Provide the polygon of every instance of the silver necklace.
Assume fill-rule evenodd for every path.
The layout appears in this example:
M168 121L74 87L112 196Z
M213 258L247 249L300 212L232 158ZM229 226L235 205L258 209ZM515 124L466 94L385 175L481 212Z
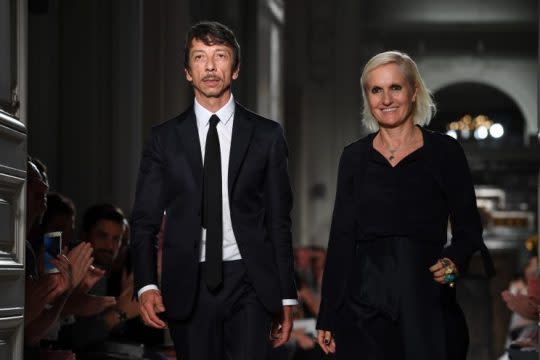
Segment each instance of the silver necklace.
M401 144L398 148L394 149L388 149L388 151L389 151L391 155L388 158L389 161L393 161L395 158L394 154L398 151L401 146Z
M390 161L394 161L395 159L395 153L400 150L400 149L403 144L403 143L398 146L397 148L393 149L386 147L383 142L382 137L380 137L380 141L384 148L388 149L387 150L390 154L390 156L386 158Z

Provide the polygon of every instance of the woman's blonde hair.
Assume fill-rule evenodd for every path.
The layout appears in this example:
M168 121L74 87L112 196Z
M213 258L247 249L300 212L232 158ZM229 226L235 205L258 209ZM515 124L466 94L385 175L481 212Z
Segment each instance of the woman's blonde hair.
M413 89L416 88L416 100L413 106L413 122L421 126L428 125L436 112L436 106L432 98L431 92L426 87L421 77L416 64L407 54L397 51L387 51L376 55L369 60L365 66L361 78L361 82L363 101L363 116L362 123L372 132L377 131L379 126L370 109L366 91L368 73L381 66L393 63L400 67L405 77Z

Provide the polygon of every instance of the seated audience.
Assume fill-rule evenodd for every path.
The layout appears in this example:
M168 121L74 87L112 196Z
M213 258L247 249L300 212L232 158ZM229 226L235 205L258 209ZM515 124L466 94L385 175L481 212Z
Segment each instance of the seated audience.
M103 350L107 342L132 342L140 340L133 337L134 332L129 330L133 319L140 323L139 318L138 305L134 297L132 275L129 269L129 260L126 254L126 245L122 245L122 240L127 241L127 223L123 214L119 209L110 204L100 204L89 207L83 216L81 235L82 242L91 244L94 249L94 265L105 272L105 276L99 278L88 290L89 297L111 298L115 301L113 305L96 314L77 314L74 323L62 327L59 338L60 344L65 348L73 349L77 353L78 357L84 354L97 353ZM72 305L74 309L78 304L75 300ZM79 302L88 301L81 298L77 298ZM141 325L141 332L135 332L141 335L144 330Z
M540 306L540 280L538 276L538 265L537 246L538 238L533 236L526 241L527 250L529 251L529 258L523 272L523 279L516 279L512 281L508 289L503 291L501 295L507 306L512 312L510 326L509 330L508 345L512 350L521 349L531 349L535 348L538 341L538 328L537 324L539 315L538 310ZM508 359L508 354L506 353L499 359Z
M323 248L312 246L310 247L297 247L295 250L295 256L296 282L298 290L298 295L299 303L295 317L291 339L289 343L289 359L296 360L313 360L322 358L322 353L317 344L315 336L316 332L315 326L320 304L320 286L322 278L322 270L324 269L325 251Z
M43 248L40 244L41 239L34 238L34 247L29 240L26 245L25 316L24 329L25 339L25 359L39 359L39 342L49 329L58 319L65 304L71 293L80 283L91 263L91 247L86 245L79 246L71 250L67 255L63 254L51 260L59 271L55 273L45 273L42 264ZM27 234L32 234L31 228L40 227L40 220L47 206L46 197L48 190L47 181L29 157L27 165L27 213L26 222Z

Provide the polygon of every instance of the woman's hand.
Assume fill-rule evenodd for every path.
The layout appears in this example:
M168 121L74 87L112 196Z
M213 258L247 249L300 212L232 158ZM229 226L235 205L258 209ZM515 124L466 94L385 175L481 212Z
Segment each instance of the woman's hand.
M325 353L326 354L331 353L335 353L336 349L336 346L333 335L330 331L322 330L318 330L318 334L317 338L319 346L320 346Z
M457 268L453 261L447 258L443 258L439 260L432 266L429 269L433 275L435 281L441 284L448 284L452 287L459 272Z

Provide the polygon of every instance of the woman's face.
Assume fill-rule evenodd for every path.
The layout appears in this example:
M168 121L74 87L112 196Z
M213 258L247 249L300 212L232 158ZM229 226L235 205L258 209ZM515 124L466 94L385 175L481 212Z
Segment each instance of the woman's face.
M380 66L367 73L366 92L371 112L381 128L393 128L398 127L408 121L412 121L412 115L416 98L416 88L413 88L407 80L400 67L396 64L392 63Z

